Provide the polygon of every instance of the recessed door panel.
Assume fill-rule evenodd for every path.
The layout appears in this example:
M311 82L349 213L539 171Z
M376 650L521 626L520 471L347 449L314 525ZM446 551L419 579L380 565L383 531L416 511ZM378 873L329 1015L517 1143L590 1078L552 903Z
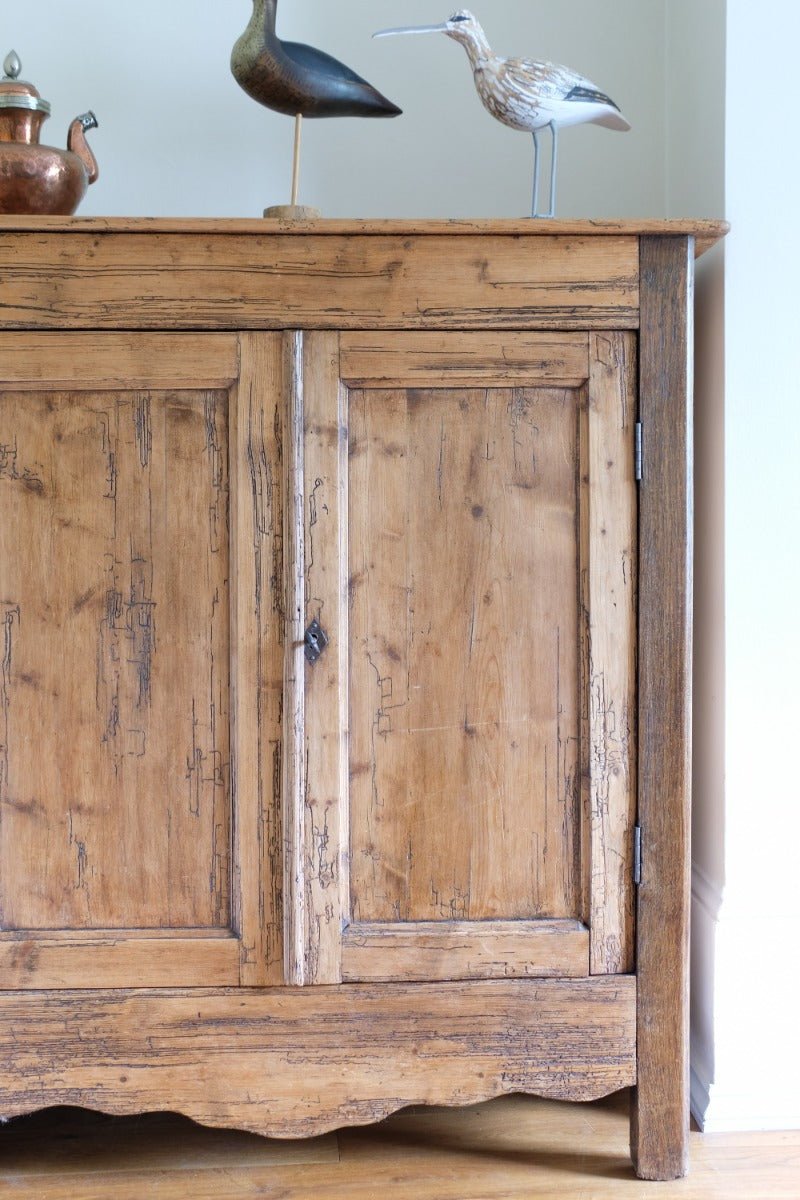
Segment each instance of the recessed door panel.
M350 395L350 898L353 921L449 921L581 916L577 542L580 392L573 390L489 388L358 390Z
M227 927L230 808L227 396L218 392L38 392L4 396L3 529L0 568L5 640L2 705L4 731L2 922L6 930Z

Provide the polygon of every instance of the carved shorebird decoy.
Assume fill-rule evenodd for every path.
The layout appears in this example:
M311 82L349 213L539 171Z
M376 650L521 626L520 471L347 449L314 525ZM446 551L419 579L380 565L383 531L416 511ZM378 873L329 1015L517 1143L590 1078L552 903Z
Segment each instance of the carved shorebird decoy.
M249 96L268 108L296 118L295 159L292 203L296 204L300 129L302 116L317 118L342 116L363 117L390 117L399 115L401 110L355 72L328 54L311 46L279 39L275 33L277 0L253 0L253 11L247 28L234 45L231 57L231 69L235 79Z
M512 128L532 133L534 142L534 179L532 216L554 216L558 139L558 129L563 126L592 123L621 131L630 130L630 125L614 102L591 82L568 68L547 62L538 62L521 58L504 58L494 54L477 19L468 10L460 10L442 24L383 30L374 37L419 33L444 33L464 46L471 64L478 93L485 107L496 119ZM539 170L539 131L546 127L550 128L552 136L549 213L538 214Z

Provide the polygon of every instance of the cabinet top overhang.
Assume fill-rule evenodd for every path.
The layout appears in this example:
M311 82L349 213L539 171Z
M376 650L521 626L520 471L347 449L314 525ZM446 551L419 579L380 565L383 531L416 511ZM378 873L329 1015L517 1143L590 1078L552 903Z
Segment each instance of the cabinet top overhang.
M726 235L730 228L726 221L703 219L571 219L331 219L324 218L297 222L270 219L70 217L14 216L2 215L0 219L0 235L7 232L78 233L137 233L251 235L257 234L355 236L439 236L582 237L613 237L674 236L694 237L698 257Z

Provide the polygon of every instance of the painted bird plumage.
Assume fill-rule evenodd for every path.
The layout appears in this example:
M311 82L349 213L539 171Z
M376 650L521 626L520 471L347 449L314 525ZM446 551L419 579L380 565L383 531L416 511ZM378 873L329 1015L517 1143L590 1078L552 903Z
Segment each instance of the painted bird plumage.
M559 127L587 123L599 124L614 130L627 131L631 127L613 100L589 80L567 67L517 57L505 58L494 54L479 22L470 11L460 10L442 24L381 30L374 37L421 33L443 33L457 41L465 48L472 68L476 89L486 109L498 120L514 129L531 132L535 145L533 215L538 216L539 154L539 132L549 126L552 136L552 151L550 185L550 211L544 215L552 217L554 212L558 133Z
M277 0L254 0L250 23L234 45L231 57L231 69L235 79L249 96L269 108L287 115L317 118L343 116L364 117L397 116L402 111L353 70L330 55L309 45L281 40L276 35Z

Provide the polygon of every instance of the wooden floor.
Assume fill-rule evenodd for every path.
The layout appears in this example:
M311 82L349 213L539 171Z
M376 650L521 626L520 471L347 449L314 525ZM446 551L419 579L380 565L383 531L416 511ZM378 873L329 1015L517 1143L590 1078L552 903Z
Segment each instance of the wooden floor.
M329 1200L530 1200L535 1197L568 1198L575 1200L705 1198L764 1200L800 1199L800 1133L692 1136L692 1170L689 1179L669 1184L645 1184L634 1179L627 1154L628 1124L625 1096L589 1105L568 1105L515 1096L460 1110L405 1110L377 1127L344 1131L307 1142L269 1142L247 1134L203 1129L182 1118L159 1114L127 1119L110 1118L73 1109L54 1110L11 1121L0 1130L0 1195L37 1200L227 1200L231 1198L269 1197L278 1200L324 1197Z

